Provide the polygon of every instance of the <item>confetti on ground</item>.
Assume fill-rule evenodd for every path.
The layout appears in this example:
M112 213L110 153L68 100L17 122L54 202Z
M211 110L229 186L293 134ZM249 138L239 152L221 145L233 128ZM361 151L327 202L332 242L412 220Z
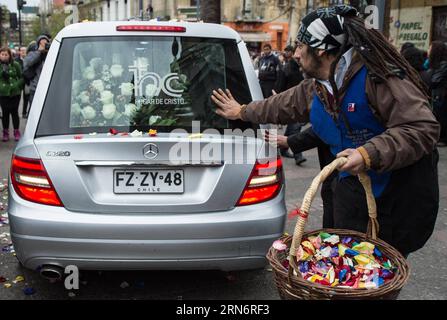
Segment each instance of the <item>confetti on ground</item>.
M32 295L36 292L34 288L30 287L26 287L28 288L24 288L23 291L25 295Z
M4 287L7 288L11 288L12 286L12 284L8 283L4 283Z
M14 248L12 244L8 244L10 245L5 246L2 248L2 252L9 253L13 253L15 252Z
M94 136L98 134L95 132L93 132L88 134L91 136Z
M0 283L3 283L7 281L7 279L5 277L1 276L0 277Z
M15 284L19 282L23 282L25 280L23 276L17 276L13 282L14 284L15 282Z

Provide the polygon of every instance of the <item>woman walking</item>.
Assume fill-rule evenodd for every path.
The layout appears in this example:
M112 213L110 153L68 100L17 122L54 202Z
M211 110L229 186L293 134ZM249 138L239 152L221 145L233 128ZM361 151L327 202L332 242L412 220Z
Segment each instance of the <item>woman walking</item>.
M18 111L20 100L21 91L22 91L24 83L21 68L18 62L15 61L9 48L0 48L0 103L3 115L2 119L3 131L3 142L9 141L9 128L10 116L12 117L14 132L14 137L17 142L20 138L19 123L19 116Z

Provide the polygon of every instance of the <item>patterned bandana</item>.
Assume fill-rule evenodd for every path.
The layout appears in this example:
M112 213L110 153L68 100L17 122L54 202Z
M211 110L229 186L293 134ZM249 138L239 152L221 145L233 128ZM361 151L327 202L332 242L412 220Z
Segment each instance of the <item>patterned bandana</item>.
M306 44L314 48L328 50L341 47L346 39L343 26L345 16L357 16L358 14L356 9L350 6L344 5L339 5L331 7L318 9L308 14L302 19L297 39L301 43Z

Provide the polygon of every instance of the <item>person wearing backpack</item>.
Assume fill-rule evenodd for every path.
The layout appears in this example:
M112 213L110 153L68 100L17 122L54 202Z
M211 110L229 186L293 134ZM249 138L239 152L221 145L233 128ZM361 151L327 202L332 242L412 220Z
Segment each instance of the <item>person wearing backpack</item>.
M18 112L20 100L20 95L24 84L22 76L22 71L19 63L15 61L9 48L4 47L0 49L0 101L3 117L2 116L3 134L2 141L6 143L9 139L9 127L10 117L12 118L14 131L14 137L17 142L20 138L19 126L20 122Z
M29 51L23 62L24 65L23 76L25 80L30 82L29 88L30 90L29 102L30 106L31 106L40 76L50 45L50 38L46 35L42 35L37 38L36 43L36 50Z

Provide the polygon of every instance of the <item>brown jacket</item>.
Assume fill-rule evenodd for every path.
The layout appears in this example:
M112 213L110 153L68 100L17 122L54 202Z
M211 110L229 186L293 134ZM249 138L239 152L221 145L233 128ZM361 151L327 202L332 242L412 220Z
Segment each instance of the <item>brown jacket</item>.
M425 155L433 151L439 138L440 127L429 107L429 103L424 95L411 81L406 78L402 80L396 76L388 78L388 83L377 83L368 76L366 83L366 93L373 113L381 124L386 127L386 131L368 141L363 147L359 148L368 165L374 170L381 172L395 170L415 163ZM240 115L243 120L255 123L273 123L284 124L309 121L309 113L315 91L324 103L326 111L335 117L332 106L327 98L327 91L325 87L314 80L306 79L297 86L264 100L251 102ZM353 58L340 89L340 96L343 97L351 79L362 68L363 63L355 52Z

